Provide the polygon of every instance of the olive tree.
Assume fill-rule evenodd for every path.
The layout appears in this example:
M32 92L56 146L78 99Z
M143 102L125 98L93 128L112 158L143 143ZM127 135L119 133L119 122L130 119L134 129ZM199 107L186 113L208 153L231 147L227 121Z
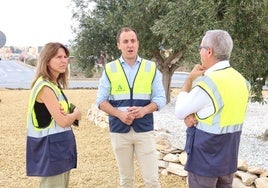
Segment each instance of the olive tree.
M107 62L121 55L116 46L116 35L119 28L127 26L135 28L139 32L140 47L139 54L144 57L155 61L163 76L163 84L166 92L167 102L170 102L170 85L173 72L181 67L190 67L199 62L198 46L205 31L211 29L223 29L228 31L234 39L235 46L231 61L233 66L238 69L254 84L256 77L264 77L264 71L267 75L267 53L264 53L267 48L267 25L265 22L267 6L266 0L262 0L257 2L253 0L246 0L237 2L230 0L210 0L202 1L180 0L105 0L73 0L74 5L74 18L78 21L79 25L75 28L76 37L73 44L78 60L82 67L86 67L94 63L99 56L103 53L107 55ZM262 18L255 23L251 26L246 25L248 19L252 21L258 18ZM259 68L256 71L247 68L249 64ZM94 9L88 9L90 3L94 3ZM261 92L259 86L254 93L257 94ZM252 53L253 48L258 54L257 56ZM253 36L248 36L248 32L253 33ZM263 42L259 45L261 38Z

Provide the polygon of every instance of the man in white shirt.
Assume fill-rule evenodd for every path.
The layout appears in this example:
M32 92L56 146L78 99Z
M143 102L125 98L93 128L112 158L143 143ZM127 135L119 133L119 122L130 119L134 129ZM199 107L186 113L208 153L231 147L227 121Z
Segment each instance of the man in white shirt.
M249 85L243 76L230 66L229 61L233 46L233 42L231 37L228 32L221 30L211 30L206 32L199 48L200 52L201 64L196 65L191 72L185 82L182 89L177 98L175 109L175 116L179 119L183 119L187 127L187 139L185 149L188 155L187 162L184 169L188 171L188 182L190 188L231 188L234 174L237 169L237 165L240 137L244 120L249 94Z

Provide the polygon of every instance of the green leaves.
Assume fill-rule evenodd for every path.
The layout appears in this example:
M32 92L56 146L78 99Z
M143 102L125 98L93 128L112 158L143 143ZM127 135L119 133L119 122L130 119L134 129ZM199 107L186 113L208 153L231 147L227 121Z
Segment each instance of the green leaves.
M96 0L71 0L75 3L74 16L78 20L77 36L73 43L73 47L80 66L84 67L93 66L102 52L109 56L107 61L118 57L120 53L116 46L116 35L118 30L124 26L129 26L134 28L138 31L140 42L140 46L139 55L156 61L160 70L163 74L166 80L170 80L174 71L180 67L190 67L194 64L200 62L199 58L199 54L196 48L200 44L203 34L210 29L220 29L227 30L231 35L234 41L234 47L231 59L231 65L243 74L253 85L258 77L266 78L268 70L268 46L267 0L243 0L239 1L227 0L203 0L197 1L185 0ZM261 90L259 86L253 94L257 96L261 96ZM169 91L170 83L164 82L166 93ZM95 8L91 10L88 6L94 2ZM169 56L166 56L166 50L169 50ZM261 97L256 101L262 101Z

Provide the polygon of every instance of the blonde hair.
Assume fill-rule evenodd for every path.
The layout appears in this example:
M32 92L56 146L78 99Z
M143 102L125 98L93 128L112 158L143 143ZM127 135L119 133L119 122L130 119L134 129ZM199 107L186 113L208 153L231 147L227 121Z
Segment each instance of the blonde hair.
M36 68L36 71L34 79L31 85L31 89L32 88L36 81L41 75L45 81L46 80L52 81L53 78L50 69L48 68L48 64L51 59L55 56L60 48L64 49L64 50L68 58L70 54L70 53L68 49L63 44L56 42L55 43L52 42L48 43L42 48L42 49L39 56ZM57 79L57 83L60 87L65 88L67 88L68 71L68 67L64 73L60 73Z

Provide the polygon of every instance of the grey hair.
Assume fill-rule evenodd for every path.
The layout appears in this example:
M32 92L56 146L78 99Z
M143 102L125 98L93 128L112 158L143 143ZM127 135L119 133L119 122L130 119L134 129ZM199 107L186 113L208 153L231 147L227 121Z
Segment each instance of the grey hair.
M221 61L225 60L229 60L230 58L233 47L233 41L230 35L227 31L221 30L208 30L203 38L203 45L207 46L212 48L214 53L217 60Z

